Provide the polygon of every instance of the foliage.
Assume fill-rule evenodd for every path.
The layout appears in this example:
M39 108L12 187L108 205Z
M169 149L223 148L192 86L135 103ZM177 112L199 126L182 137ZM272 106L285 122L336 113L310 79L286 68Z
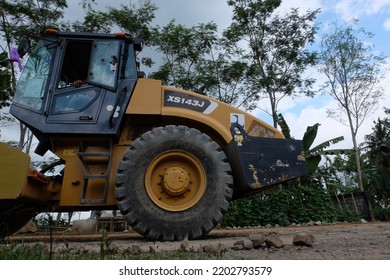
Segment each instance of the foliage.
M8 53L4 51L4 52L0 53L0 109L4 107L9 105L9 100L13 93L12 86L12 78L11 73L9 70L9 63L11 63L7 61L8 55Z
M67 6L66 0L39 0L35 1L27 0L0 0L1 11L3 16L1 20L1 32L4 32L8 43L18 41L21 35L30 34L36 34L47 28L56 26L59 19L63 17L63 11Z
M198 24L192 27L187 27L181 24L177 24L172 19L167 25L162 28L155 28L153 32L152 44L156 47L156 49L164 55L164 61L157 72L153 74L153 78L159 78L163 80L165 84L189 90L194 90L198 88L203 81L199 81L199 73L204 61L204 57L210 54L217 41L216 31L217 27L215 23Z
M293 186L281 189L275 188L253 196L234 201L222 221L222 226L265 226L269 224L286 226L295 223L297 224L308 223L312 221L319 221L328 223L342 221L356 221L358 217L349 211L336 205L330 198L326 190L319 186L309 186L295 185Z
M363 150L367 152L364 156L363 166L364 178L368 179L366 183L369 192L374 202L384 209L388 209L390 202L390 123L388 118L380 119L374 122L374 126L372 130L372 133L365 136L365 142L363 145Z
M320 163L321 159L321 155L324 155L346 153L346 150L324 150L331 145L339 142L344 140L344 136L341 136L325 141L315 147L311 147L317 135L318 128L320 124L317 123L313 126L309 126L306 131L302 139L303 143L303 147L306 159L308 166L308 174L310 175L314 173L317 169Z
M94 1L83 0L83 4L82 6L85 10L86 14L82 23L78 21L65 24L68 29L81 32L96 32L107 33L111 32L111 28L115 26L121 29L121 31L133 35L131 36L142 38L144 44L149 44L151 33L150 23L154 19L155 15L154 12L158 9L150 0L142 1L138 1L138 4L122 5L118 8L116 8L109 6L106 11L99 11L94 9Z
M282 134L283 134L286 139L292 139L292 137L290 133L290 129L282 114L280 112L278 115L278 124L281 129Z
M252 0L245 1L235 0L229 0L227 4L233 8L232 23L224 33L226 45L240 53L241 60L248 61L250 70L248 72L247 83L251 85L252 103L265 96L270 99L271 113L276 128L277 124L277 116L278 104L285 96L292 96L304 93L311 97L314 93L311 89L314 79L302 77L308 66L314 66L316 62L316 54L307 50L306 46L314 42L316 30L314 21L319 11L309 11L301 15L297 9L292 9L289 13L281 15L276 14L275 10L280 6L281 0L266 1Z
M323 142L312 148L312 145L317 137L318 127L321 125L318 123L312 126L308 126L304 135L302 139L302 144L305 157L308 168L308 177L310 177L317 169L320 163L322 155L329 155L344 154L349 152L349 150L341 149L343 150L324 150L331 145L339 142L344 140L343 135ZM285 138L290 139L291 137L290 133L290 129L282 114L278 114L278 123Z
M381 221L389 221L390 219L390 208L385 208L379 205L374 205L374 210L373 208L375 219Z
M62 23L61 28L65 30L72 30L78 32L82 32L105 33L110 33L112 25L109 14L106 12L96 11L91 8L87 10L83 21L81 22L79 21Z
M156 27L152 33L152 45L164 56L163 61L156 72L152 73L151 77L162 80L164 84L198 92L212 97L229 104L246 109L253 109L255 100L253 98L253 94L248 86L247 80L250 70L247 62L236 52L229 47L226 43L226 39L217 36L217 25L212 22L199 24L192 27L178 24L172 19L165 27Z
M69 219L62 219L64 218L59 219L55 219L51 216L53 215L48 213L43 213L34 217L34 221L39 228L61 227L66 227L70 225L70 223Z
M6 249L1 249L0 252L0 259L5 260L28 260L26 259L32 260L49 259L49 253L48 253L46 248L41 243L37 243L32 246L26 246L28 245L21 243L23 244L14 244L10 246Z
M367 150L369 156L371 161L378 167L382 170L390 170L390 121L387 117L386 119L378 119L374 124L372 133L365 136L365 142L364 149Z
M318 169L317 176L319 181L323 181L325 186L328 190L331 195L336 195L340 193L347 193L355 191L358 189L356 177L356 166L354 158L354 153L347 153L345 154L338 154L331 158L327 156L326 158L326 162L323 166Z
M119 26L121 30L130 34L134 36L142 38L143 41L147 46L150 42L151 38L151 31L150 24L155 17L154 13L158 8L149 0L140 2L142 3L138 6L134 5L121 5L120 9L112 8L109 9L109 15L112 21L115 25Z

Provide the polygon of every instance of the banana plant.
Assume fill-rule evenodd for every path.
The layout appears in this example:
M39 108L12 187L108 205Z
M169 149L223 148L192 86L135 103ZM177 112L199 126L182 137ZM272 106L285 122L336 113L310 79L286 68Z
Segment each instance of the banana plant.
M312 175L317 169L321 161L323 155L333 155L350 153L353 150L347 149L340 149L324 150L332 145L344 140L343 136L336 137L332 139L323 142L315 147L311 147L317 136L318 128L321 124L317 123L312 126L308 126L304 135L302 139L303 147L304 152L308 168L308 176ZM286 138L291 138L290 131L289 127L284 118L282 114L278 114L278 123L280 127L282 132Z

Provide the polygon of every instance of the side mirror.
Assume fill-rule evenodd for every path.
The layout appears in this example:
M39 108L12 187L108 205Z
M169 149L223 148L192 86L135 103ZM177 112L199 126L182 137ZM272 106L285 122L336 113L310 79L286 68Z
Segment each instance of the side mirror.
M30 38L28 36L24 35L21 39L19 43L18 49L18 53L21 58L29 51L31 43Z
M143 47L143 42L140 38L136 37L133 39L134 49L136 51L141 51Z

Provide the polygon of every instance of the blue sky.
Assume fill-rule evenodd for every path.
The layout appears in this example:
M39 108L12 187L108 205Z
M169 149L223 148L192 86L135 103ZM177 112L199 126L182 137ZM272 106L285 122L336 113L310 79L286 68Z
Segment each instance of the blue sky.
M335 21L340 23L354 19L359 19L359 26L375 34L372 41L375 45L375 50L390 58L390 46L387 39L390 34L390 0L284 0L279 10L280 14L294 8L298 8L302 11L321 9L317 19L318 27L318 38L326 31L329 23ZM333 100L327 96L318 95L314 98L285 99L280 105L280 112L284 114L285 118L290 126L292 135L296 138L301 138L307 126L317 123L321 123L317 143L339 136L344 136L346 140L335 147L350 148L351 144L349 128L344 126L336 121L326 117L326 108L334 108L335 104ZM213 21L218 25L220 32L231 23L231 8L226 4L226 0L152 0L158 7L154 23L163 26L175 17L177 23L184 24L191 26L201 23ZM388 72L383 82L385 89L385 95L379 107L365 122L358 135L358 142L363 142L365 134L371 133L372 121L384 116L383 106L390 107L390 76ZM65 14L64 20L82 19L83 11L79 4L80 0L68 0L69 7ZM107 6L118 6L122 4L126 5L130 3L137 4L137 0L94 0L98 4L97 9L105 10ZM15 135L14 131L18 130L17 126L5 128L0 128L3 140L7 135ZM271 119L258 110L251 112L269 123ZM309 69L308 74L318 77L315 69ZM264 108L269 104L266 100L259 105ZM321 80L320 75L317 80ZM390 66L390 59L388 65Z

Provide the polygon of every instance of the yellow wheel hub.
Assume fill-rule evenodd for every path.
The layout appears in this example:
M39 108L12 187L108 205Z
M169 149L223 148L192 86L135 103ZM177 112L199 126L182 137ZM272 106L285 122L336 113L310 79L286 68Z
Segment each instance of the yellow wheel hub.
M145 174L145 188L150 199L159 207L168 211L184 211L196 205L203 196L206 189L206 174L202 165L196 157L184 151L169 151L156 156L149 165Z
M162 186L164 191L168 193L169 195L174 196L179 196L185 193L187 190L189 186L189 179L190 175L186 172L186 170L180 167L170 167L164 172Z

